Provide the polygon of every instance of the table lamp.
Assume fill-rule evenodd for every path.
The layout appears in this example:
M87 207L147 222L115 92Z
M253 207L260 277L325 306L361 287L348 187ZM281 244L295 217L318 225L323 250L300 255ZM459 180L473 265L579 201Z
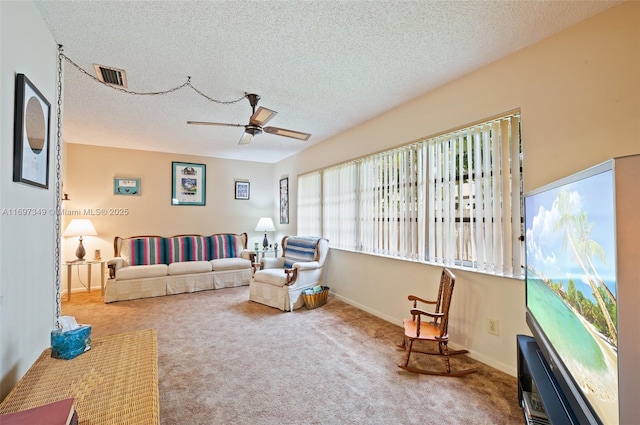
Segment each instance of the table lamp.
M267 236L267 232L276 230L273 222L270 217L262 217L256 226L255 231L264 231L263 247L266 249L269 244Z
M72 219L71 221L65 230L62 236L68 237L72 237L79 236L79 244L76 250L76 261L84 261L84 257L86 253L82 241L84 236L96 236L97 233L90 219Z

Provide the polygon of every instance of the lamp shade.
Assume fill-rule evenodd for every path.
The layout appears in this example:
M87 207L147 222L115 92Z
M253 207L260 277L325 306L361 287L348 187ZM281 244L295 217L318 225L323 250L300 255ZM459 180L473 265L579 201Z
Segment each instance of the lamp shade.
M276 230L273 222L271 218L269 217L263 217L261 218L260 218L258 223L256 226L255 231L263 231L265 232L270 231L274 231Z
M65 230L63 236L67 237L80 236L96 236L97 233L90 219L72 219L71 221Z

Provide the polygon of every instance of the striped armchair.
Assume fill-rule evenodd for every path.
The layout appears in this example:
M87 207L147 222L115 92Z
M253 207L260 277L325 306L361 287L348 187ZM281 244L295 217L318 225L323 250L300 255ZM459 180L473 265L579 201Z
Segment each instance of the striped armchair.
M327 239L318 237L292 236L285 236L282 240L283 255L278 258L262 258L259 263L254 265L256 269L250 283L250 300L277 308L284 311L292 311L303 306L304 302L300 292L318 285L323 285L327 256L329 248Z

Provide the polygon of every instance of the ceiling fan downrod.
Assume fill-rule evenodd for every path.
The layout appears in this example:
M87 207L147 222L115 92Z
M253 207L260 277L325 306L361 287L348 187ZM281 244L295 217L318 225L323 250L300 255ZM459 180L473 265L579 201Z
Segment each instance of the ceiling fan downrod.
M252 113L255 113L255 109L257 105L259 100L260 100L260 96L256 94L248 93L246 93L245 96L249 101L252 108Z

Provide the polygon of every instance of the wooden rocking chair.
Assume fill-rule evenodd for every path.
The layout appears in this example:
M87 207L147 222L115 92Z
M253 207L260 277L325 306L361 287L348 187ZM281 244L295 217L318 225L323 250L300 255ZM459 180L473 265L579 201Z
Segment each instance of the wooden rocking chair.
M450 270L445 268L442 272L437 300L433 301L420 298L410 294L408 299L414 303L411 312L412 317L403 320L404 328L404 336L402 344L397 345L407 351L403 365L399 363L398 367L414 373L445 376L463 376L477 372L477 368L451 372L450 356L467 353L467 350L449 350L447 345L449 340L448 329L448 321L450 305L455 281L455 276ZM412 352L434 355L443 356L445 363L445 371L423 370L409 365L410 356ZM413 347L415 341L429 341L438 343L438 352L420 350ZM417 302L436 306L433 313L417 307ZM425 321L421 318L426 315Z

